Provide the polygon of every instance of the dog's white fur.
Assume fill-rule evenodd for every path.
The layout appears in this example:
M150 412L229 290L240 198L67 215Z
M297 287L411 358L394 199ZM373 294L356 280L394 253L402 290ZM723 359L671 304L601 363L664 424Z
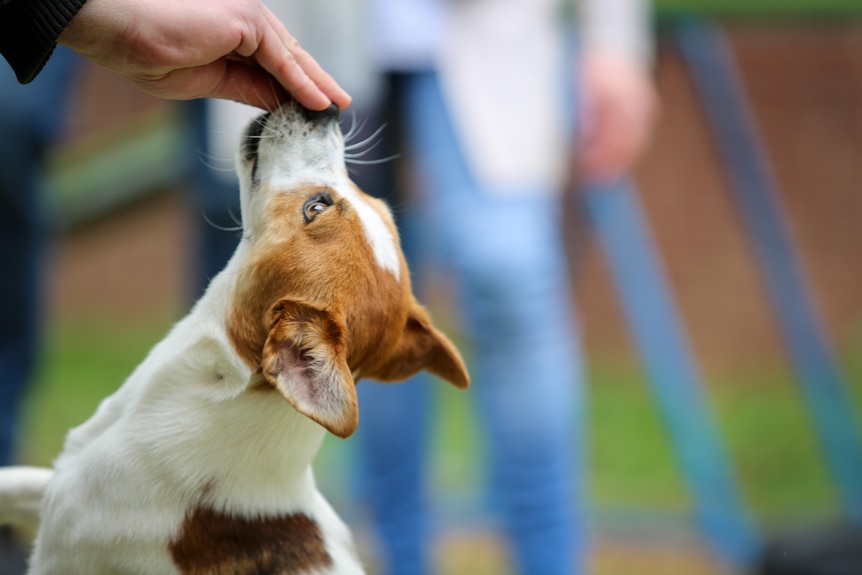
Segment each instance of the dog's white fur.
M260 242L270 241L273 217L269 195L290 193L309 185L333 190L357 215L367 243L377 265L370 275L390 274L389 282L409 282L395 233L385 214L350 182L343 161L343 140L335 122L318 126L297 109L289 107L272 113L266 120L254 157L239 160L244 237L224 271L213 279L204 296L152 351L117 391L102 401L93 417L70 432L53 469L10 468L0 471L0 519L31 517L37 500L41 499L41 521L31 562L30 575L82 575L258 572L242 566L187 571L180 568L169 547L177 541L191 510L205 506L228 516L252 519L296 515L307 517L317 526L330 562L303 567L300 572L351 574L364 572L347 528L316 489L311 464L326 431L317 421L343 437L341 418L342 397L317 397L314 390L291 395L292 372L270 373L265 366L253 365L237 351L237 343L230 335L230 310L235 307L239 283ZM458 354L444 344L450 366L436 371L463 388L468 381ZM362 366L351 365L347 376L365 377ZM325 376L337 378L335 367Z

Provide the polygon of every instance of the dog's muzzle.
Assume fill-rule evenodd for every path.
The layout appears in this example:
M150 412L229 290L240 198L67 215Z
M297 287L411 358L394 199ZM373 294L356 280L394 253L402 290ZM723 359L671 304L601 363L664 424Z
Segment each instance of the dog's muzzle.
M274 112L265 112L253 121L247 128L242 138L242 154L245 161L249 162L256 159L260 142L267 124L272 115L280 113L287 114L292 112L285 108L297 106L291 102ZM299 111L309 123L320 125L339 120L340 110L335 104L331 104L325 110L315 111L299 107Z

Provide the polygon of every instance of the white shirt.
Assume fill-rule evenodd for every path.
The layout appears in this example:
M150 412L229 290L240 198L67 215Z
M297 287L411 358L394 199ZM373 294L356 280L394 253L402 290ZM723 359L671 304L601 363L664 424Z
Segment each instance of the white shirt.
M383 69L401 71L427 68L435 62L445 38L451 6L471 2L473 0L366 0L370 11L371 41L373 54L377 62ZM579 0L577 13L582 41L585 46L600 46L623 52L635 58L646 60L650 58L652 50L648 23L650 3L646 0ZM554 3L562 13L564 2L555 0ZM525 6L520 9L526 13L534 8Z
M560 0L370 0L372 8L371 43L378 64L385 70L407 71L434 68L439 72L448 106L463 151L476 181L500 192L539 188L551 191L559 189L564 177L568 138L573 126L565 124L568 115L563 98L566 87L561 82L571 82L575 72L565 73L564 8ZM580 0L578 13L581 47L617 51L645 64L651 58L647 0Z
M372 55L381 69L391 71L413 71L431 68L435 65L447 26L447 11L448 3L443 0L367 0L370 13Z

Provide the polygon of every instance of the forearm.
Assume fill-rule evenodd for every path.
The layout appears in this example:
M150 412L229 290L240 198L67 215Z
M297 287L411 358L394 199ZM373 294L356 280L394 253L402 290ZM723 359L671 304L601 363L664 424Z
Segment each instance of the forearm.
M55 47L59 36L79 10L86 0L0 0L0 53L9 63L21 83L28 83L35 78L47 62Z
M582 44L587 51L611 52L645 65L651 62L653 55L653 40L650 7L651 3L647 0L579 0L578 5L579 28L581 32Z

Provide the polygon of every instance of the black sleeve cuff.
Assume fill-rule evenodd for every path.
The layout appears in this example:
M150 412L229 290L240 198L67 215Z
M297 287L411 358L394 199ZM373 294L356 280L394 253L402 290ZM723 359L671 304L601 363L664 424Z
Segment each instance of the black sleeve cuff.
M23 84L31 82L40 72L53 52L59 36L79 10L86 0L0 0L0 52L12 67L19 81Z

